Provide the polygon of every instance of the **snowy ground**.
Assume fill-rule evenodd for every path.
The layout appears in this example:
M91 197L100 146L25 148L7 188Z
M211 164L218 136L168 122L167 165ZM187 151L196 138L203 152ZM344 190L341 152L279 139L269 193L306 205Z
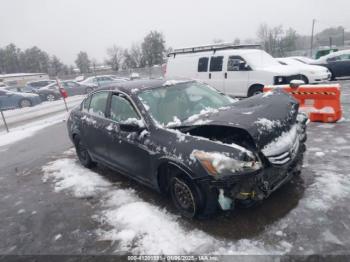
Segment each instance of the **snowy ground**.
M62 99L55 101L47 101L33 107L22 108L11 110L3 111L7 123L10 128L19 126L25 123L27 124L33 121L37 121L43 119L56 115L64 113L66 111L64 103ZM75 96L69 97L66 100L68 108L70 109L77 105L82 101L85 96L84 95ZM0 119L0 132L5 129L2 119Z
M74 205L63 202L59 207L64 214L76 213L71 223L76 227L83 228L85 223L91 223L89 234L90 246L104 246L98 250L97 254L204 254L316 254L349 254L350 242L350 173L349 169L350 143L350 81L342 81L344 118L341 122L334 124L310 123L308 130L308 147L302 174L276 192L260 206L248 209L238 209L230 214L220 214L211 220L189 221L178 216L169 200L146 188L104 167L100 166L91 171L84 168L78 163L74 150L65 151L40 168L30 171L25 175L39 180L38 185L45 191L53 190L48 197L47 203L52 194L67 201L74 201ZM71 231L62 226L60 230L56 230L51 239L61 246L60 252L67 254L75 244L71 240L75 231ZM21 216L31 216L27 209L18 205L16 212ZM72 206L90 210L87 215L80 215L73 211ZM18 247L4 249L0 244L0 252L16 253ZM83 253L91 253L86 249ZM70 244L64 245L65 240ZM44 223L51 223L46 219Z

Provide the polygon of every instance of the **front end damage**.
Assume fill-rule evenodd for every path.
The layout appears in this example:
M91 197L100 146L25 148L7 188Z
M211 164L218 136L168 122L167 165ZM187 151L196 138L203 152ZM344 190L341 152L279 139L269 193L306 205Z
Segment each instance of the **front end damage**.
M289 181L295 176L300 174L302 166L304 153L306 149L305 142L307 138L306 133L307 118L304 114L299 114L294 125L287 131L260 150L256 151L259 161L260 168L244 170L245 169L238 170L230 175L214 176L210 179L205 179L198 181L201 187L214 193L217 197L217 202L222 210L232 210L237 204L241 206L249 206L266 198L273 192Z

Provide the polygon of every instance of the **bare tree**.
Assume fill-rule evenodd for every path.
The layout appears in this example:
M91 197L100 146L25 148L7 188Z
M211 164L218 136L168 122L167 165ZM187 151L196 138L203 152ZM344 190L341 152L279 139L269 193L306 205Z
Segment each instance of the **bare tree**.
M107 49L107 51L108 59L106 60L107 64L111 66L113 70L118 71L122 63L124 57L123 54L124 53L123 48L120 47L116 45L113 45L113 46Z

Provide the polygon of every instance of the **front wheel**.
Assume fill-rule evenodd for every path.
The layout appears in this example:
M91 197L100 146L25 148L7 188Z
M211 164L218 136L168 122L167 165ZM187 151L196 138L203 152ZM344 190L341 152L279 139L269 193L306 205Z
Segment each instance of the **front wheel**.
M248 97L249 97L259 94L263 93L263 86L259 85L254 85L250 87L248 93Z
M173 176L170 181L170 191L172 200L175 206L183 216L188 218L192 218L196 217L199 213L200 205L200 192L197 186L187 179L180 176Z
M47 94L46 96L46 100L49 101L55 101L56 99L55 95L51 94Z
M80 137L77 134L74 138L74 142L76 150L77 155L81 164L85 167L90 168L94 167L96 164L91 158L89 153L85 145L82 141Z

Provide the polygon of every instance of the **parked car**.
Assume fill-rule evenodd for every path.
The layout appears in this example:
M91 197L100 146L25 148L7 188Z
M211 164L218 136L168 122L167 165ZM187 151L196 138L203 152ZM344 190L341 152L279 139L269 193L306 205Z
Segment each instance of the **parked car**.
M95 85L86 85L70 80L65 80L67 81L62 81L60 82L62 86L65 90L67 92L68 96L81 95L87 94L97 88L97 86ZM41 88L36 90L35 93L39 95L43 99L41 100L49 101L53 101L61 98L61 96L57 83L55 82L46 87Z
M4 110L17 108L28 107L36 105L41 103L41 100L39 96L35 94L25 93L23 93L11 91L4 89L0 89L0 106L1 110Z
M284 92L261 94L238 102L204 83L189 81L140 80L123 83L117 87L103 88L93 92L77 107L70 113L67 123L69 136L75 146L78 157L82 165L89 168L97 163L102 163L130 177L163 193L170 195L177 209L186 217L205 216L216 212L219 207L224 210L233 209L236 204L251 205L267 197L294 176L300 173L306 137L305 133L307 117L298 113L298 103Z
M177 49L168 55L165 77L166 79L177 78L189 78L199 80L209 84L222 92L232 96L245 97L249 97L255 94L261 93L265 85L280 84L288 84L292 80L301 78L301 76L295 68L281 65L270 55L264 51L259 49L248 49L244 46L240 47L227 45L216 45L212 46L197 47L182 49Z
M104 76L104 75L102 76L97 76L89 77L86 79L80 82L81 84L88 85L96 85L99 87L104 87L127 81L128 80L122 79L116 79L116 77L108 76Z
M323 66L328 68L328 69L331 73L331 79L333 80L337 78L337 77L341 77L350 76L350 50L341 50L343 51L334 52L320 58L316 60L314 64Z
M41 81L37 81L27 82L27 83L22 89L23 92L29 92L29 93L40 88L45 87L51 84L57 82L53 80L39 80Z
M311 83L317 83L324 82L330 79L331 75L331 74L328 69L322 66L313 65L309 65L299 61L292 58L277 58L277 60L280 64L285 65L292 66L299 70L299 74L301 75L301 80L303 80L306 84Z

